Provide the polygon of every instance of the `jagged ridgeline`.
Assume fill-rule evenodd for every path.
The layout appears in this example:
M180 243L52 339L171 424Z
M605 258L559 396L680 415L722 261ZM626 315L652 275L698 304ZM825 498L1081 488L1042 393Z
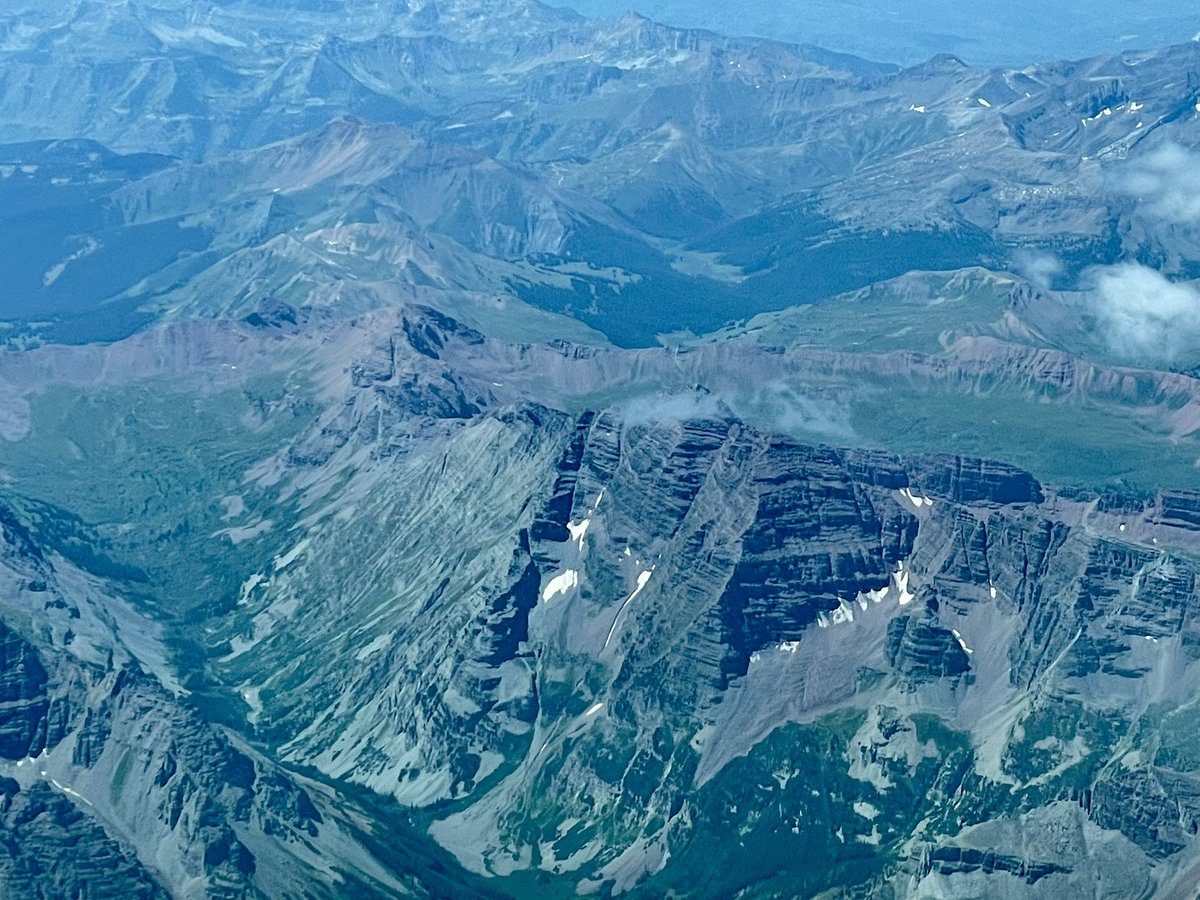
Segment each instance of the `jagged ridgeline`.
M0 342L0 897L533 897L1194 898L1200 885L1200 380L1194 168L1200 133L1200 44L1014 70L974 68L947 54L908 69L803 47L669 28L632 15L605 22L518 0L66 4L52 11L0 6Z
M167 326L110 346L49 346L4 358L7 498L4 525L5 816L15 835L4 875L12 885L38 884L39 859L80 853L62 878L90 879L100 866L120 896L187 889L200 894L534 895L619 890L641 895L806 895L853 885L870 895L1087 893L1098 881L1127 897L1187 876L1197 822L1189 712L1200 645L1194 493L1057 487L1016 466L926 450L836 449L810 430L852 427L857 415L770 431L766 409L795 382L833 398L868 375L880 386L926 377L928 395L957 390L956 376L889 369L894 352L856 356L737 340L646 352L499 341L429 308L410 307L335 323L276 305L246 319ZM1005 376L1024 386L1046 369L1044 352L1029 347ZM1028 401L1052 432L1071 401L1051 394ZM1134 413L1096 400L1093 415L1114 431ZM1137 409L1168 422L1181 410L1163 378L1161 406ZM1097 366L1086 377L1099 397L1115 373ZM163 427L186 404L189 426Z

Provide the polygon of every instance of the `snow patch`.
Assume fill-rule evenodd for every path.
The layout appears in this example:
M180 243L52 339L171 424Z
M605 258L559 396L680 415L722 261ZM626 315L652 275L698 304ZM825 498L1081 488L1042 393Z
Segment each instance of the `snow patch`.
M653 568L640 573L637 578L636 582L636 586L632 593L625 599L614 618L612 624L602 647L602 651L607 648L615 632L617 625L620 620L621 616L630 603L640 594L650 579L653 572Z
M853 803L853 811L861 817L871 821L878 817L880 811L870 803L862 801L857 801Z
M241 587L238 600L238 605L245 605L249 600L251 594L255 588L266 581L265 576L260 573L255 573L246 580Z
M290 565L311 545L311 538L305 538L298 543L293 549L283 556L278 556L274 558L273 565L276 572L281 571Z
M899 606L906 606L916 597L909 589L910 572L906 567L904 561L900 561L896 571L892 574L890 584L881 588L859 593L853 603L840 598L838 607L831 612L819 612L816 622L820 628L827 628L836 625L853 622L855 617L854 604L858 606L859 610L865 612L871 604L879 604L895 590Z
M932 507L934 501L928 497L922 492L918 497L909 487L905 487L898 490L901 497L909 501L915 508L919 509L923 507Z
M579 585L579 573L575 570L568 570L551 579L544 589L542 595L543 602L547 602L557 595L567 593Z
M981 97L976 99L979 105L985 108L991 108L992 104L985 99Z
M906 606L916 597L908 589L910 573L905 567L904 561L899 561L897 570L893 575L893 581L898 593L898 601L900 606Z
M385 649L392 643L393 635L385 633L378 636L368 644L357 651L355 655L355 659L360 662L364 661L373 655Z
M43 275L42 282L45 287L50 287L57 281L71 264L92 254L101 248L101 243L93 238L88 238L82 247L52 267Z
M571 539L577 543L580 551L584 550L584 543L586 534L592 521L589 517L576 524L572 523L567 523L567 528L571 536Z
M969 656L974 652L971 648L967 646L960 632L956 629L951 629L953 635L960 646Z
M70 787L62 784L52 777L47 780L49 780L52 785L60 791L90 806L94 806L91 802ZM41 774L45 775L44 769Z
M604 702L597 702L584 713L585 718L590 717L602 710L605 706Z
M643 589L648 582L652 574L653 570L652 569L641 572L638 576L636 583L636 588L630 596L630 600L634 599Z

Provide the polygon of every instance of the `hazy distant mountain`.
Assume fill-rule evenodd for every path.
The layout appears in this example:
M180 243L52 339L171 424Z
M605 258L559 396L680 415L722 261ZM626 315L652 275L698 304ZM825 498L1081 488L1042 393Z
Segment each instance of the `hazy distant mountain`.
M52 332L73 339L127 333L155 309L198 314L245 308L273 295L299 303L332 282L402 282L411 290L453 287L567 312L625 345L652 343L660 332L710 330L736 318L813 300L920 268L1010 267L1033 247L1055 255L1068 273L1125 255L1191 275L1189 235L1149 223L1121 186L1135 170L1124 158L1195 141L1197 88L1189 79L1200 45L1015 71L972 69L945 55L904 71L818 50L672 30L635 17L596 23L531 5L481 19L450 6L336 15L311 12L282 21L251 5L212 7L197 25L173 10L138 6L123 18L109 7L84 5L74 20L81 36L37 53L38 32L14 25L0 90L10 114L0 136L19 143L4 148L5 242L30 249L6 258L11 316L37 319L82 307L92 318ZM342 252L353 240L391 245L377 253ZM259 43L247 68L247 40Z
M0 894L54 897L568 897L1193 897L1200 868L1200 766L1192 701L1200 685L1200 289L1200 43L1013 68L976 68L945 52L903 68L821 49L668 27L634 15L599 21L529 2L91 2L36 8L0 1L0 8L0 580Z
M571 6L593 16L616 16L631 10L669 24L815 44L876 59L911 65L937 53L954 53L977 65L1021 66L1053 58L1079 58L1186 41L1200 33L1200 17L1191 5L1174 0L1154 0L1134 5L1106 0L1075 0L1041 3L1025 0L1000 7L979 1L924 0L900 4L883 4L861 0L816 3L811 0L751 0L736 4L666 0L579 0Z

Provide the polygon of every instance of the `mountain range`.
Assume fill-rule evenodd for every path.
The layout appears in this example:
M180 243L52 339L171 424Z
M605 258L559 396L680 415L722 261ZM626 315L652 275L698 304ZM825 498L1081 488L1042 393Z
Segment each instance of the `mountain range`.
M523 0L196 3L77 0L53 9L0 0L0 414L0 883L10 896L183 897L1194 897L1200 883L1200 757L1194 752L1200 679L1200 290L1200 43L1017 69L973 67L947 54L904 68L810 47L668 27L635 15L600 21Z

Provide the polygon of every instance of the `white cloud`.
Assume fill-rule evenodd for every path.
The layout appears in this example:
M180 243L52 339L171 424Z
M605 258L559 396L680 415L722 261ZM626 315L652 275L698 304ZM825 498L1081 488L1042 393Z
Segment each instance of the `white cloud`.
M1168 144L1124 165L1116 176L1116 188L1137 200L1139 212L1171 224L1200 224L1200 153L1176 144Z
M1058 257L1048 252L1026 249L1017 252L1013 261L1016 271L1023 276L1036 287L1043 290L1048 290L1051 286L1054 279L1064 271L1064 265Z
M670 394L662 393L649 397L634 398L619 405L621 416L628 425L676 421L683 421L700 418L723 418L729 415L728 407L724 407L717 396L702 390L694 390L689 392Z
M1093 309L1104 337L1112 351L1130 360L1146 362L1173 362L1181 357L1200 358L1200 289L1195 284L1172 282L1155 270L1135 263L1125 263L1091 270L1086 277L1091 289Z

